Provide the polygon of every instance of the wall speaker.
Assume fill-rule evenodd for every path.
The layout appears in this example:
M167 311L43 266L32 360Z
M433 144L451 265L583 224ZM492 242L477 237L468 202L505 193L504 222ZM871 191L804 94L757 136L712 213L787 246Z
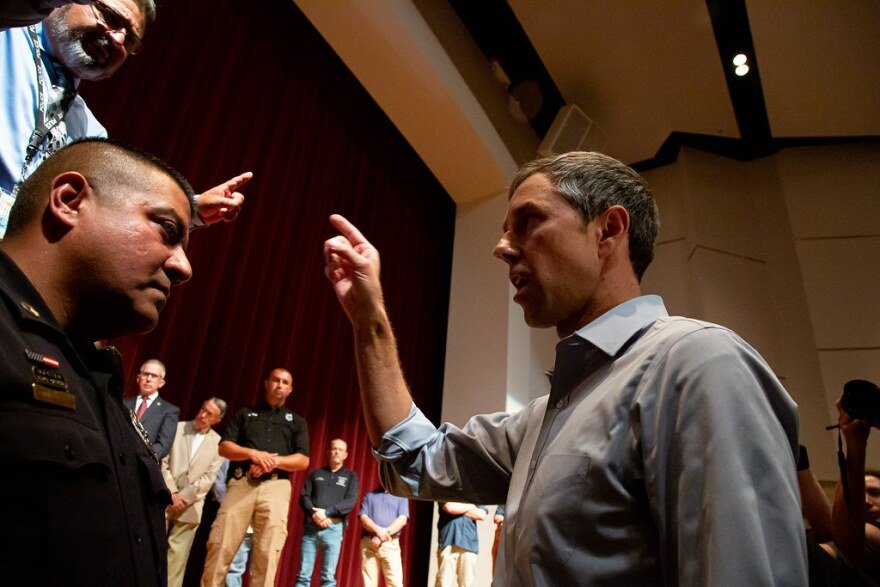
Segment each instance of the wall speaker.
M561 107L550 128L538 149L539 154L546 157L552 156L572 151L601 151L607 143L608 138L580 108L575 103Z

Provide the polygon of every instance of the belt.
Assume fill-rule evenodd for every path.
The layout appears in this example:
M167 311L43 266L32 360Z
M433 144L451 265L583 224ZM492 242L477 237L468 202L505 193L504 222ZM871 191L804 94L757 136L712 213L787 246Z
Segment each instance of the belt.
M236 479L240 479L245 476L250 481L258 483L266 481L282 479L288 479L290 476L290 472L277 470L263 475L259 477L251 477L249 470L243 467L236 467L233 471L233 477Z

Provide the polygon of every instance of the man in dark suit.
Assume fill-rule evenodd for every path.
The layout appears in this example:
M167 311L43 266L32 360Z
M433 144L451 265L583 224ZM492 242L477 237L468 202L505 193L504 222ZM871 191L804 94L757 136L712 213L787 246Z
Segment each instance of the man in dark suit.
M142 365L137 378L139 395L124 399L125 406L134 411L149 437L155 451L159 459L164 458L170 451L174 438L179 420L179 408L159 397L159 391L165 384L166 369L164 364L156 359L150 359Z

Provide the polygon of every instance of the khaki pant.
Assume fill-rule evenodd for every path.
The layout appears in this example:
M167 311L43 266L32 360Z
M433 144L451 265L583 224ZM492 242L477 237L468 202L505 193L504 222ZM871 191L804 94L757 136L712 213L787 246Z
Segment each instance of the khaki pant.
M199 524L192 524L182 523L175 520L168 520L168 551L167 555L168 575L168 587L178 587L182 585L189 555Z
M220 587L224 585L228 568L242 541L249 524L253 526L253 539L251 585L255 587L274 587L277 566L287 535L288 512L291 494L291 482L287 479L279 479L260 482L245 478L229 480L227 494L221 505L208 539L208 550L201 585L205 587Z
M436 582L436 587L471 587L474 581L477 558L477 554L456 546L451 545L438 550L438 568Z
M403 587L403 572L400 546L398 538L393 538L389 541L382 543L377 549L372 543L370 538L364 536L361 540L362 571L363 583L365 587L378 587L379 583L380 566L385 579L386 587Z

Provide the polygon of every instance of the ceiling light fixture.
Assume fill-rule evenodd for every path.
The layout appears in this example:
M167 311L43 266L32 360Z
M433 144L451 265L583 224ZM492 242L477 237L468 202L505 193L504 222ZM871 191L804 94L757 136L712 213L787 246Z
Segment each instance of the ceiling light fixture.
M738 67L739 66L745 65L747 62L747 57L744 53L740 53L736 55L735 55L733 59L733 64Z
M741 64L743 65L738 65L735 69L735 73L736 75L741 77L746 75L749 71L749 66L745 64Z

